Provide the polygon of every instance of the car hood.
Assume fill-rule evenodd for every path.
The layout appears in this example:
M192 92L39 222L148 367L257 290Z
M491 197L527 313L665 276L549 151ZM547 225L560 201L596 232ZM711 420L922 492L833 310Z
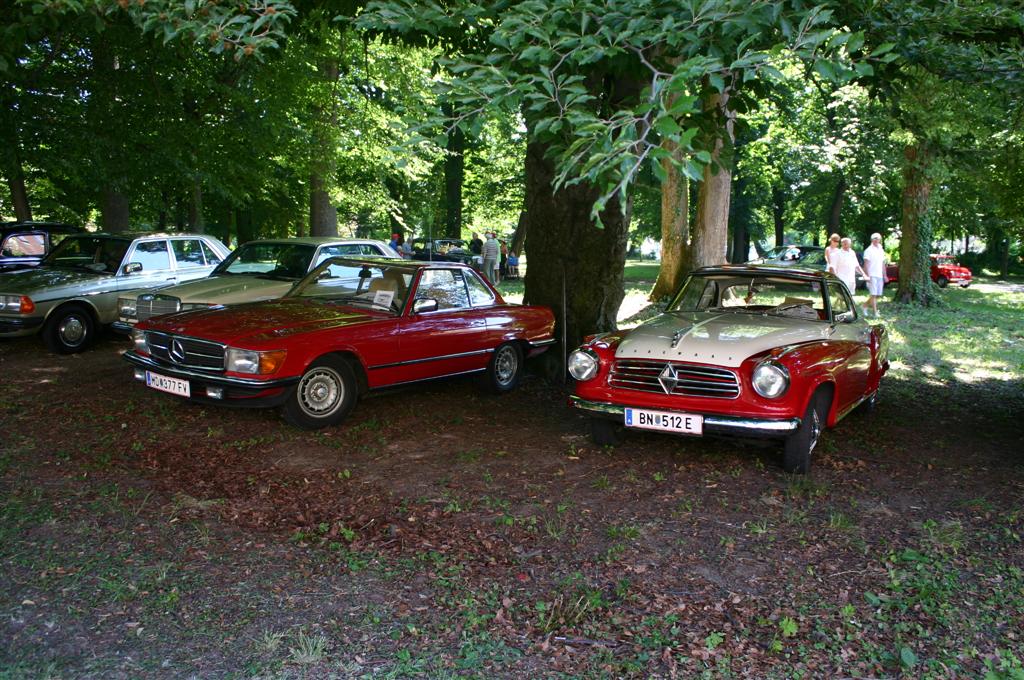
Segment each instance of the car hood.
M645 359L683 361L737 367L747 358L777 347L820 340L829 336L831 327L825 323L778 316L736 312L678 312L663 314L646 322L627 334L618 345L615 355L617 359Z
M32 268L3 272L0 276L0 293L27 295L34 298L48 299L62 296L58 294L65 289L87 286L91 287L107 281L113 282L116 278L113 273L96 273L73 268L42 266Z
M145 329L190 336L236 346L252 344L254 348L300 334L364 324L391 318L383 314L366 313L352 308L341 307L299 298L283 299L169 314L140 324Z
M253 275L227 275L202 278L160 290L160 295L176 297L183 303L205 303L225 305L274 299L282 296L292 288L296 281L265 278Z

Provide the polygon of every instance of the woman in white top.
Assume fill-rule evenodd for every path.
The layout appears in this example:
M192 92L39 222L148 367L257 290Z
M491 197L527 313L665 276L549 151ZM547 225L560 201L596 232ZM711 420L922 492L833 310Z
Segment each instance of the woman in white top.
M850 238L846 237L841 240L841 248L833 254L833 258L831 266L832 271L844 282L852 296L856 288L856 275L859 271L862 277L867 278L866 274L859 264L856 254L851 248L852 242Z
M828 244L825 248L824 254L827 267L827 270L835 273L832 264L833 255L840 250L840 235L834 232L829 238Z

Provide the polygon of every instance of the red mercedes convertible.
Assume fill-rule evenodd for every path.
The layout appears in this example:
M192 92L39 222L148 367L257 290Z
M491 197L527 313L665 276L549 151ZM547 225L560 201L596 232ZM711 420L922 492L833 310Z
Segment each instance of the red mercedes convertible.
M554 317L547 307L511 305L471 268L457 263L362 260L331 258L309 273L286 296L278 300L170 314L139 323L132 332L134 348L123 356L135 366L135 378L154 389L198 401L245 406L272 407L282 405L287 420L300 428L314 429L342 422L361 394L373 389L453 375L480 373L484 386L496 393L509 391L519 383L525 358L542 352L553 343Z
M595 335L568 357L568 370L577 383L569 404L591 415L592 436L599 445L615 444L622 428L660 431L685 435L727 435L784 439L783 467L790 472L806 473L821 432L861 405L873 407L881 379L888 368L888 339L884 326L865 323L843 282L828 272L790 267L726 265L703 268L692 273L663 314L632 330Z

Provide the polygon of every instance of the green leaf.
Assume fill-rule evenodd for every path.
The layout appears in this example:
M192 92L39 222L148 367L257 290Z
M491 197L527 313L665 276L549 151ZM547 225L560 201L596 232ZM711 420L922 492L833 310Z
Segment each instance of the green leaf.
M909 647L902 647L900 650L900 660L903 667L909 669L917 665L918 661L917 657Z

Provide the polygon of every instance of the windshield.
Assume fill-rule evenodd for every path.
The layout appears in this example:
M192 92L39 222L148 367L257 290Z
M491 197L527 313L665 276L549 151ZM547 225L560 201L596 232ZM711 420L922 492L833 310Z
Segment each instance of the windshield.
M306 275L316 249L315 245L296 243L246 243L235 250L214 270L213 275L258 275L262 277L298 280Z
M286 297L314 298L324 303L364 307L399 314L404 307L413 278L414 270L408 268L339 258L331 258L320 265L296 286Z
M669 312L718 311L730 312L775 314L810 320L827 320L822 282L776 276L756 275L713 274L709 275L691 275L669 308Z
M814 255L816 253L820 253L820 258L814 263L824 263L824 258L823 251L819 249L793 245L787 246L779 246L768 251L764 254L763 259L768 260L776 260L784 262L795 262Z
M43 260L43 265L73 267L95 272L116 272L132 242L130 239L82 236L68 236Z

